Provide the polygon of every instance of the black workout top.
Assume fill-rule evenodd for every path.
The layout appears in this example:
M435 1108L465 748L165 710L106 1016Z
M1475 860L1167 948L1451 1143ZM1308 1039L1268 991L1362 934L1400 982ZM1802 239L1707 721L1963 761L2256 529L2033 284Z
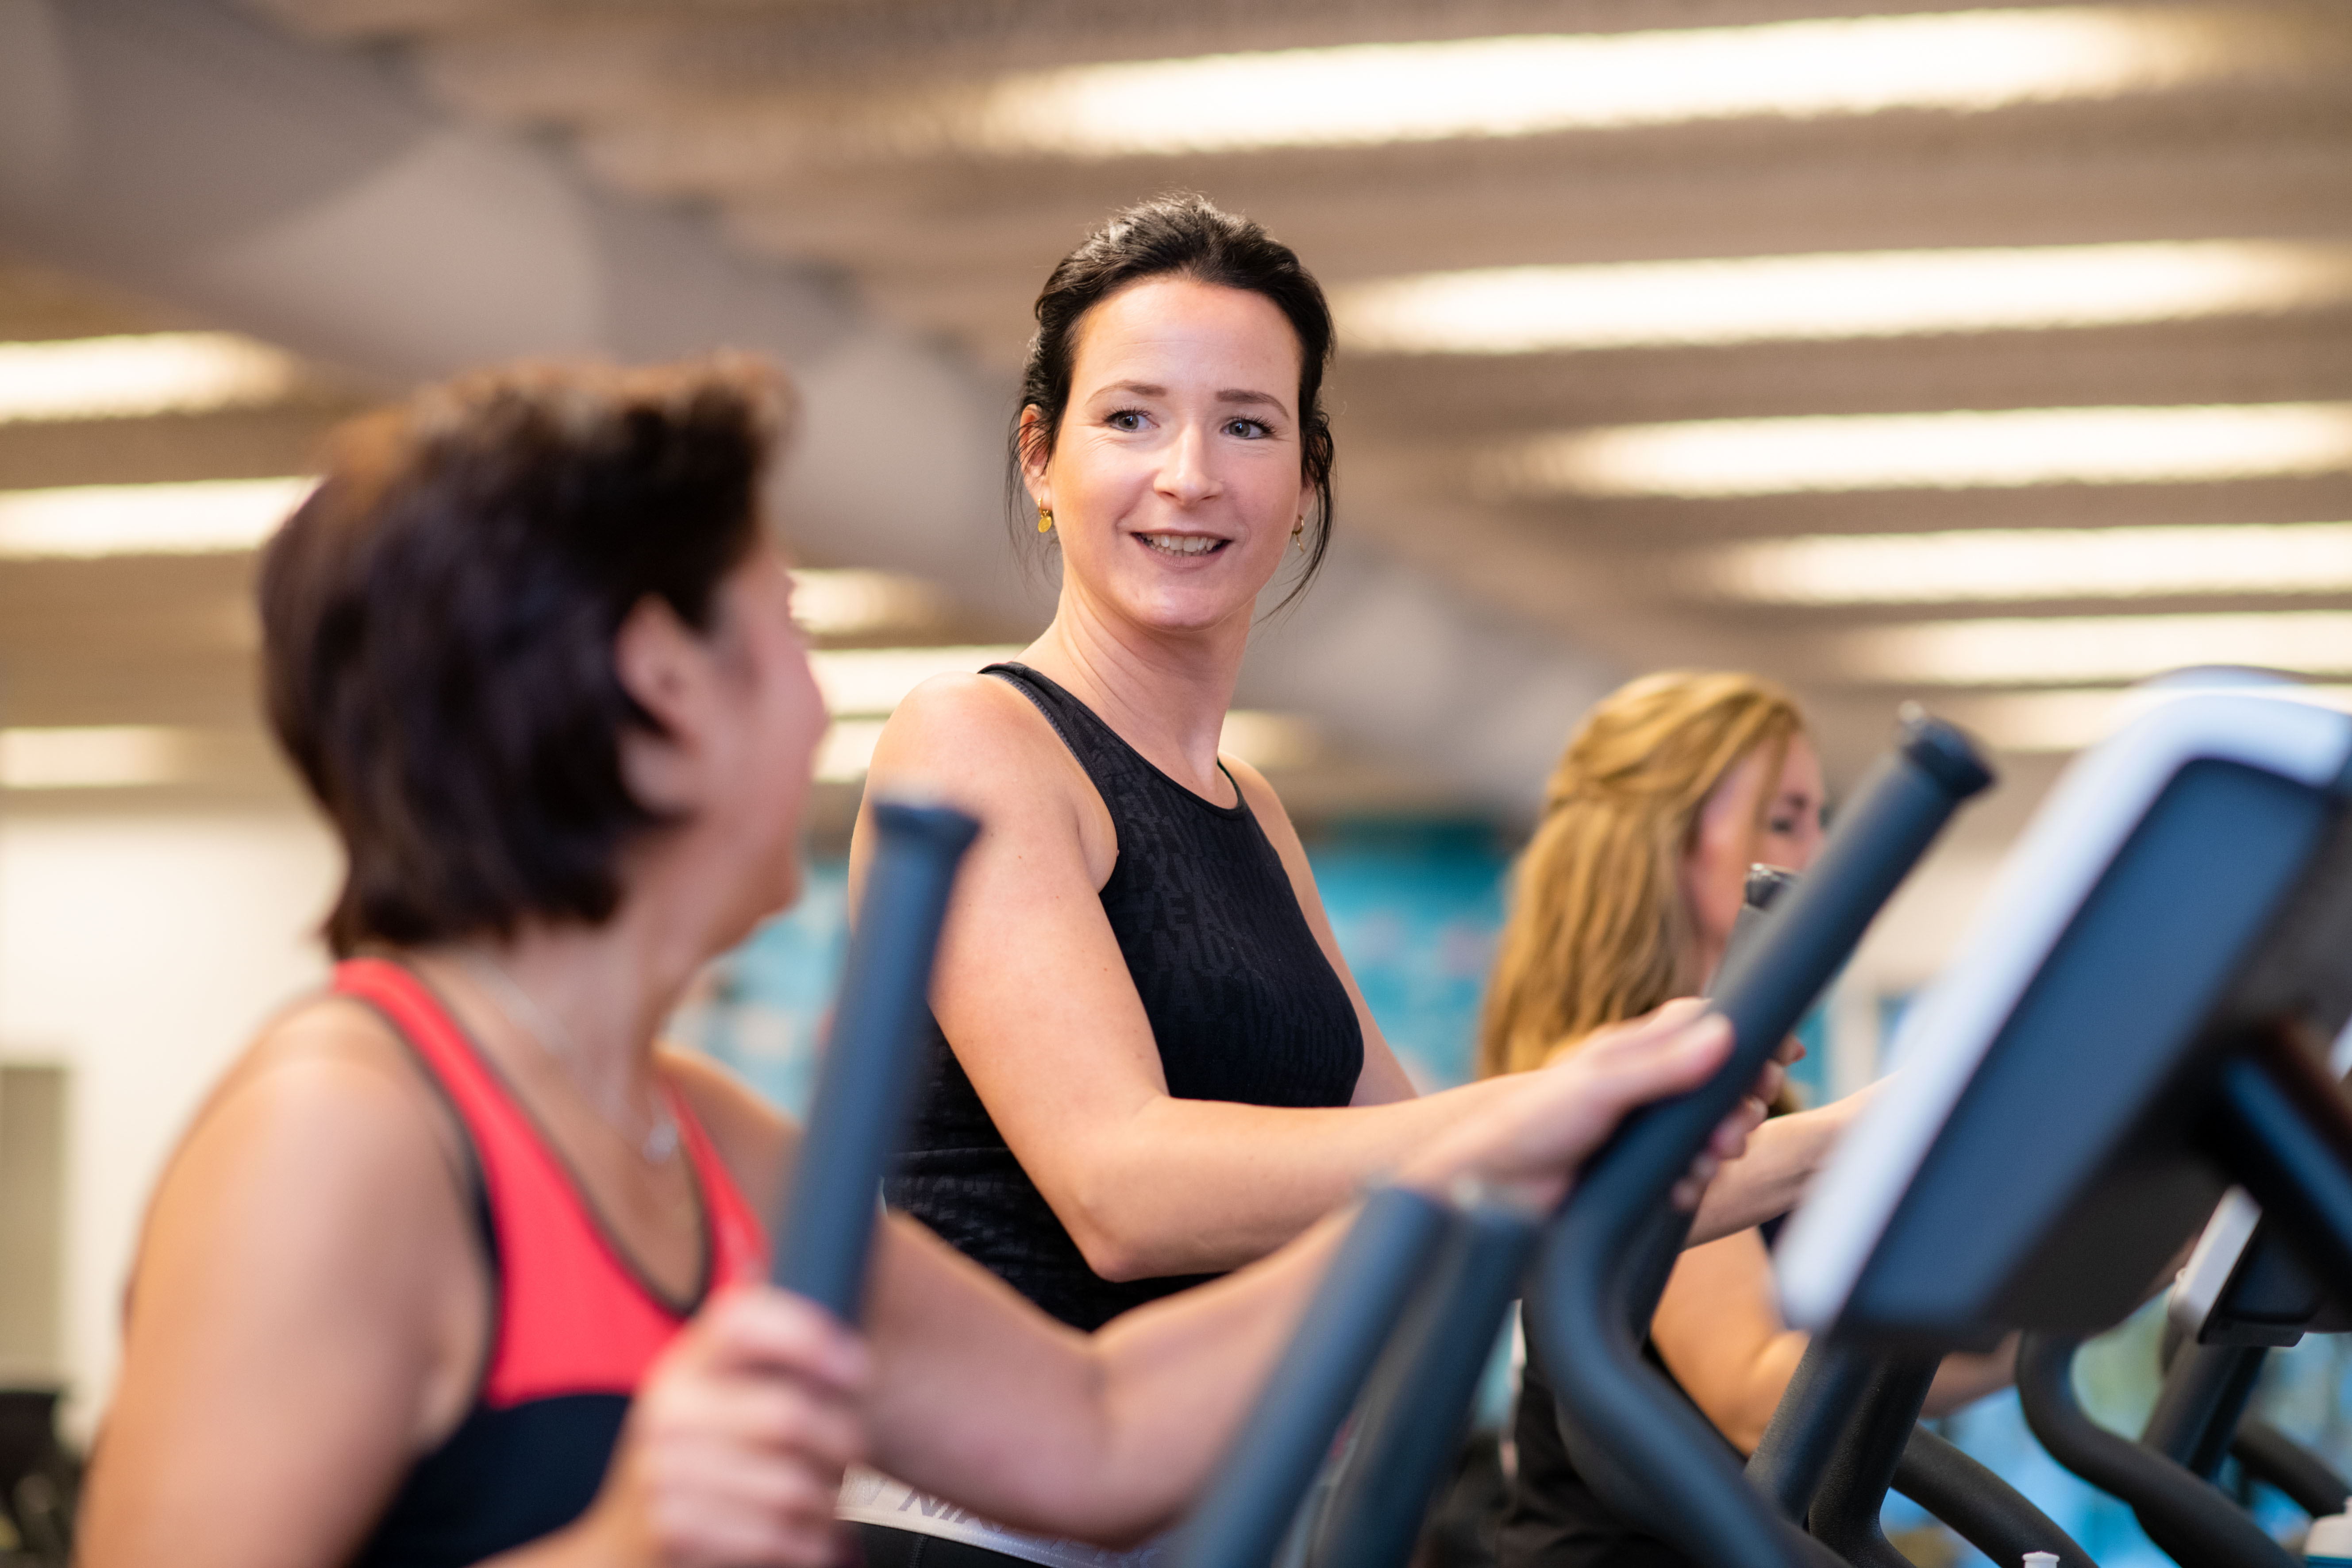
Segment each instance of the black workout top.
M1237 790L1234 806L1219 806L1169 779L1065 689L1022 664L993 664L982 672L1011 682L1041 710L1086 772L1112 817L1118 854L1099 898L1152 1029L1171 1096L1285 1107L1341 1106L1351 1101L1363 1064L1362 1030L1349 994L1315 938L1280 858ZM928 1081L909 1151L885 1182L885 1196L1061 1321L1088 1331L1133 1307L1201 1281L1206 1275L1112 1282L1097 1274L1010 1150L934 1019Z
M1525 1336L1527 1356L1512 1425L1517 1463L1497 1537L1498 1568L1703 1568L1698 1562L1639 1527L1604 1501L1576 1469L1559 1429L1556 1398L1532 1334ZM1645 1339L1642 1354L1652 1369L1696 1410L1697 1406L1666 1366L1654 1342ZM1776 1217L1759 1226L1768 1246L1776 1242L1782 1221ZM1727 1452L1743 1465L1747 1457L1717 1432Z
M1521 1388L1512 1420L1517 1464L1496 1542L1498 1568L1703 1568L1700 1563L1616 1512L1597 1495L1574 1467L1559 1427L1556 1397L1532 1337L1528 1336ZM1654 1370L1675 1384L1654 1347L1645 1342L1643 1353ZM1726 1439L1725 1450L1744 1460Z

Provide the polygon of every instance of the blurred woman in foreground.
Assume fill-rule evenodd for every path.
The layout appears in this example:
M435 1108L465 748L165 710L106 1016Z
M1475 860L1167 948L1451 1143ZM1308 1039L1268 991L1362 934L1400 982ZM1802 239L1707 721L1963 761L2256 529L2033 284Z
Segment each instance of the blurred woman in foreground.
M861 1335L764 1284L760 1213L793 1152L793 1129L712 1065L658 1048L656 1032L696 972L796 894L798 816L824 715L790 611L791 578L762 534L757 500L782 393L754 367L718 363L653 372L521 370L461 380L343 431L325 480L269 547L261 582L271 718L345 846L349 875L328 924L334 983L271 1022L205 1105L158 1187L129 1296L126 1352L87 1495L82 1558L95 1568L320 1568L339 1563L823 1564L837 1560L834 1497L845 1466L861 1458L992 1517L1055 1535L1129 1540L1161 1524L1193 1493L1294 1322L1339 1229L1326 1223L1257 1268L1129 1316L1090 1339L1055 1323L909 1220L884 1225ZM1723 1032L1675 1015L1622 1033L1526 1094L1426 1143L1395 1173L1429 1187L1474 1173L1549 1197L1628 1107L1695 1083L1723 1059Z
M1486 1077L1527 1071L1575 1056L1611 1026L1704 987L1722 961L1751 864L1803 871L1822 844L1823 775L1799 708L1780 687L1745 673L1676 673L1646 676L1602 700L1578 728L1548 786L1543 817L1517 869L1483 1023L1480 1068ZM1780 1319L1763 1233L1751 1227L1683 1251L1652 1324L1648 1352L1742 1455L1755 1447L1801 1359L1807 1341ZM1577 1474L1560 1437L1549 1379L1530 1348L1513 1433L1517 1464L1499 1548L1505 1568L1678 1568L1689 1560L1608 1510ZM1931 1414L1950 1410L2010 1380L2006 1356L1948 1358L1928 1403ZM1840 1129L1864 1098L1857 1095L1805 1115ZM1795 1097L1784 1092L1776 1112L1797 1111Z

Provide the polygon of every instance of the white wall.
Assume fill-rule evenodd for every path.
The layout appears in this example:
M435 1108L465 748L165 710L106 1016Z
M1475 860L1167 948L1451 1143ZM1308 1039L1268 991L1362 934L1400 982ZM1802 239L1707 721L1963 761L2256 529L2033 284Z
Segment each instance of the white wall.
M139 1224L155 1175L205 1089L270 1012L324 976L324 951L310 934L335 887L340 858L326 832L306 812L285 810L58 813L47 807L0 816L0 1056L59 1063L70 1069L62 1373L71 1389L68 1426L84 1436L107 1395L116 1362L119 1305Z
M1838 982L1831 998L1828 1035L1830 1091L1834 1098L1864 1087L1885 1069L1880 1015L1885 1005L1913 992L1942 971L1974 919L2004 860L2004 847L1966 840L1940 847L1901 888L1882 912Z

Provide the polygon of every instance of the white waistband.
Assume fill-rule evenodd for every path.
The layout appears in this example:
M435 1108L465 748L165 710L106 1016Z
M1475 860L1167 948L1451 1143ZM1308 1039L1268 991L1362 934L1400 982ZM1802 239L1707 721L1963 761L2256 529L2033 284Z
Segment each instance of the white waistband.
M1163 1535L1132 1550L1120 1552L1075 1541L1049 1539L1015 1531L872 1470L853 1468L845 1477L837 1500L836 1517L848 1521L878 1525L972 1545L1048 1568L1162 1568L1172 1561L1169 1536Z

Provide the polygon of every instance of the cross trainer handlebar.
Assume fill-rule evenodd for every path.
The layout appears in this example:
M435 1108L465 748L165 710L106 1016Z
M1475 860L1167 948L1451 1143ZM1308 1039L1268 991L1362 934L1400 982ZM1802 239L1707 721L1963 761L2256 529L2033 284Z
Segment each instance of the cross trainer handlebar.
M777 1226L771 1276L773 1284L815 1301L846 1323L858 1320L883 1168L904 1141L924 1045L929 976L953 877L980 824L952 808L882 802L872 807L878 842L866 880L815 1099Z

